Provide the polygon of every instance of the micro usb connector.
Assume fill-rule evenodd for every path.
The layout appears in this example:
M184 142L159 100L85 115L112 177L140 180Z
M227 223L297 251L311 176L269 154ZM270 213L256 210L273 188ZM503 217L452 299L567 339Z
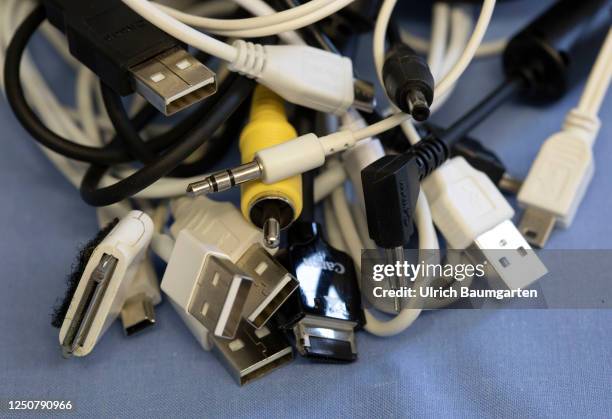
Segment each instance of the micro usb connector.
M293 354L291 346L281 332L264 327L257 329L244 320L239 325L235 338L231 340L213 337L213 350L222 363L239 384L243 385L270 372L292 360Z
M165 115L171 115L196 103L216 92L215 73L182 48L176 47L162 53L130 69L134 82L135 90Z
M237 266L252 275L253 283L245 305L245 317L254 327L259 328L265 325L272 316L299 286L298 282L282 265L272 258L266 250L260 244L253 244L237 262Z
M511 221L507 220L499 224L490 230L480 235L468 249L468 254L477 263L485 262L485 270L487 278L494 286L512 289L525 288L547 273L547 269Z
M154 305L152 299L144 293L140 293L130 298L125 302L121 312L121 318L125 334L131 336L156 324L156 319Z

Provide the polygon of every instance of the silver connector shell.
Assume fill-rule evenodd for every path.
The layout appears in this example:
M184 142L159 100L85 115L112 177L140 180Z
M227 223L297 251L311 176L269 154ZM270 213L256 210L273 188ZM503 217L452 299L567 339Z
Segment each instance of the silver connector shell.
M477 237L473 244L467 250L467 254L476 263L485 262L485 270L487 277L494 285L511 289L526 288L549 271L511 221L507 220Z
M228 371L235 379L239 385L243 385L270 372L292 360L293 354L291 346L281 332L272 330L265 327L257 329L244 320L239 325L235 338L231 340L213 337L213 351Z
M131 336L151 327L155 325L156 321L154 306L151 298L144 293L140 293L130 298L125 302L121 311L121 318L125 336Z
M544 248L556 223L556 216L553 214L546 211L531 207L526 209L521 219L519 226L519 230L528 242L532 245L539 248Z
M189 313L208 330L216 336L229 339L235 336L249 292L252 282L251 278L228 259L211 254L207 256L204 262L204 266L198 279L188 308Z
M180 111L216 93L216 84L215 73L182 48L176 47L164 52L149 60L137 65L130 69L133 79L135 90L157 109L168 116Z
M237 262L237 266L251 276L253 281L245 306L245 317L255 328L260 328L266 324L273 315L299 286L299 282L279 263L270 256L258 243L249 248Z

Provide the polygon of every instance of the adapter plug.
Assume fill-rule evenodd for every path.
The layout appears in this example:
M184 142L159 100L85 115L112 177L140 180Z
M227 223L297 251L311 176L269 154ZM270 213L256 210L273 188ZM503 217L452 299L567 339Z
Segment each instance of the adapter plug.
M382 71L382 77L387 94L396 106L404 112L410 114L417 121L424 121L428 119L430 114L430 107L433 101L435 84L433 76L427 64L426 60L405 44L399 44L392 47L386 56Z

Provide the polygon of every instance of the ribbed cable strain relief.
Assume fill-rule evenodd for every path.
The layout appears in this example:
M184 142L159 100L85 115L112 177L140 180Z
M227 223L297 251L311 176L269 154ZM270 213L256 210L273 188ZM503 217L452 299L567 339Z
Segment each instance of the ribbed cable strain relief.
M411 151L416 157L417 165L419 169L419 175L421 180L428 176L433 171L443 164L449 158L450 151L445 143L435 136L430 136L415 144Z
M231 71L236 72L245 76L256 79L262 74L266 60L266 52L264 46L241 40L236 40L233 44L237 51L237 58L228 67Z
M564 122L563 129L579 132L591 143L594 136L596 136L600 129L601 123L600 119L596 116L584 112L575 108L568 113Z

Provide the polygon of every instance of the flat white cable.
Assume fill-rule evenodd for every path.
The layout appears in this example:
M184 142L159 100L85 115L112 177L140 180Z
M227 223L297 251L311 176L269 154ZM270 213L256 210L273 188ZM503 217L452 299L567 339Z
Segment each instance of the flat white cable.
M341 231L339 225L333 206L331 197L327 197L323 203L323 212L326 229L326 236L329 243L333 248L346 253L348 252L348 247Z

